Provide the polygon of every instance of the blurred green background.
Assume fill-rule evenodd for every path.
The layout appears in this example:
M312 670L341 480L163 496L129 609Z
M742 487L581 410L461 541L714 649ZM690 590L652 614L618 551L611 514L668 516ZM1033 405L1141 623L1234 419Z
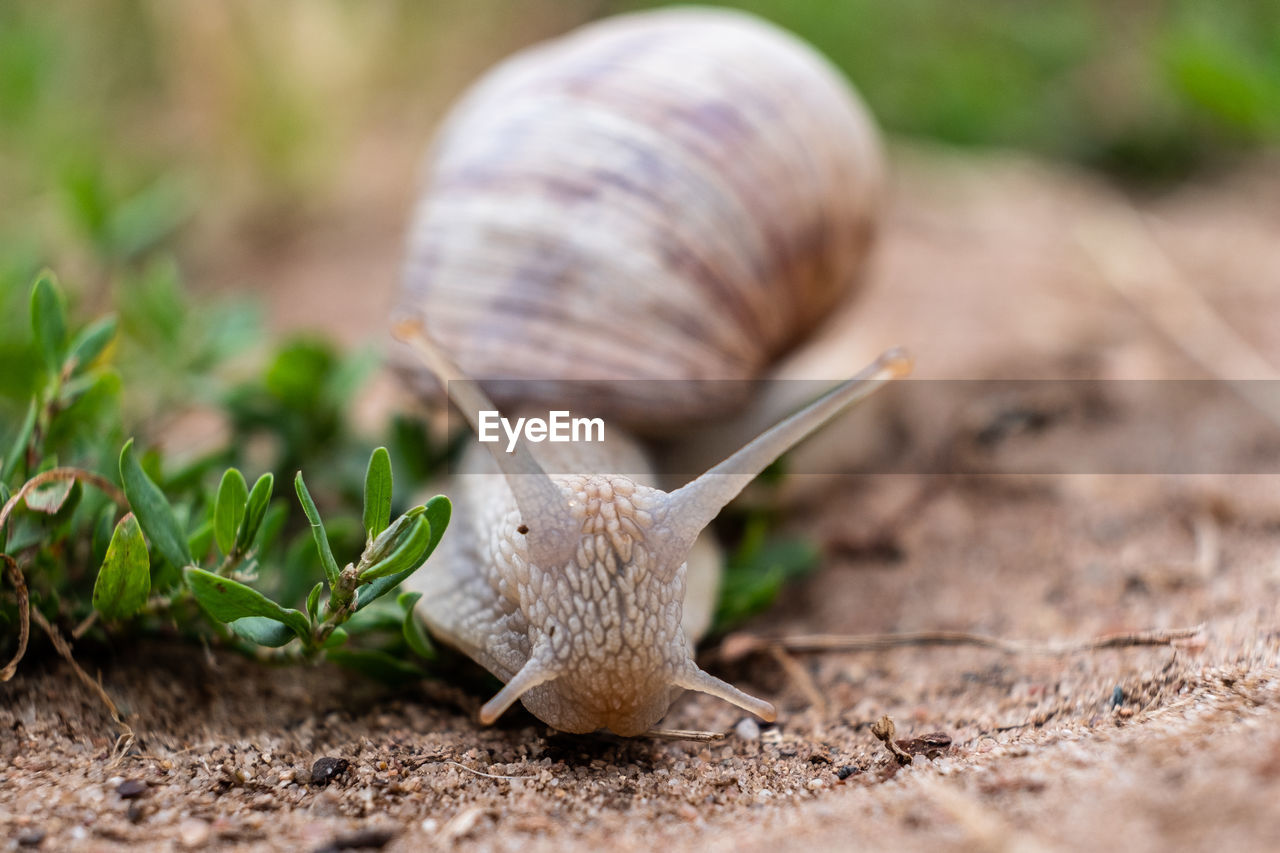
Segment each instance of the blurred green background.
M151 406L205 365L253 340L263 321L209 292L256 290L272 331L322 327L345 343L365 339L381 325L394 282L418 158L435 122L459 90L503 54L592 18L649 4L611 0L377 0L106 0L54 3L43 0L4 0L0 5L0 226L0 399L23 399L27 286L36 268L52 265L67 283L80 316L114 306L125 314L122 347L146 359L157 376ZM1127 183L1167 188L1249 159L1280 141L1280 0L970 0L748 0L730 4L762 14L807 37L849 74L889 133L966 146L1022 149L1094 168ZM321 296L356 288L367 294L336 313ZM193 310L184 281L210 301Z

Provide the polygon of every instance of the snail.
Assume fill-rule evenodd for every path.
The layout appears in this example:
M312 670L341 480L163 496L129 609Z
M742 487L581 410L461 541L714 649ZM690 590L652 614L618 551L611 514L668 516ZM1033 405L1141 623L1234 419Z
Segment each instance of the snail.
M772 722L774 707L697 668L692 646L710 625L720 559L704 529L756 474L824 422L905 370L905 357L890 352L693 481L669 492L660 489L637 435L651 435L742 403L693 380L752 379L807 335L856 282L870 244L883 174L875 129L856 95L820 55L796 38L745 12L681 9L620 15L518 53L487 73L455 106L436 137L411 230L396 332L430 370L407 369L423 387L442 387L478 433L482 411L516 414L560 405L567 388L583 392L610 426L603 443L471 445L450 488L455 518L435 555L406 583L423 594L417 612L434 636L464 652L506 683L481 709L480 722L490 725L517 700L545 723L572 734L605 729L626 737L652 730L683 690L705 691ZM631 379L690 380L685 382L621 383Z

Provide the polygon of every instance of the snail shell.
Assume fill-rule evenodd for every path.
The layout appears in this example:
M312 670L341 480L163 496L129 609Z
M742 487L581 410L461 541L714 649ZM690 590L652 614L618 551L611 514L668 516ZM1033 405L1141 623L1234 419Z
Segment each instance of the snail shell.
M565 407L566 384L592 391L591 414L652 432L734 402L691 380L754 379L776 356L798 342L856 282L869 242L882 179L876 132L856 97L822 58L798 40L751 16L735 12L681 9L624 16L590 26L509 59L481 80L451 113L430 155L428 175L412 230L397 334L412 345L472 424L495 403L510 416L530 407ZM517 700L553 727L576 733L605 728L626 736L649 730L685 688L710 693L770 720L774 707L698 669L692 646L709 624L719 569L718 555L701 533L724 505L782 452L895 373L898 363L889 358L784 421L696 480L669 493L657 488L639 446L614 430L609 445L519 445L510 456L493 444L471 446L462 471L451 488L455 520L433 558L408 583L424 593L417 609L432 633L474 658L506 683L479 715L488 724ZM616 393L619 385L640 384L662 399ZM690 380L659 383L618 383L627 379Z
M574 379L574 391L606 398L593 412L652 430L740 402L708 394L708 385L661 388L662 399L612 400L618 379L733 380L752 378L806 335L855 284L868 248L883 179L875 128L857 97L826 60L800 40L751 15L723 10L673 9L609 18L509 58L483 77L450 113L429 155L426 179L412 228L400 310L417 315L469 377L550 381L544 392L522 383L512 395L491 387L499 405L565 403L562 379ZM743 382L718 386L729 397Z

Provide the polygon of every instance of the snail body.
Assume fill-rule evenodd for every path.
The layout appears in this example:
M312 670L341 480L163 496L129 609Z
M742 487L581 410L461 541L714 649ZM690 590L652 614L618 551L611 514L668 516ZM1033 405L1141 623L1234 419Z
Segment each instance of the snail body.
M788 34L742 12L684 9L620 16L515 55L476 84L447 119L434 146L411 233L397 334L414 349L478 433L480 412L562 407L567 387L587 395L592 413L650 434L738 402L709 393L704 382L621 383L642 393L615 394L619 379L752 379L808 332L855 283L868 247L882 175L874 128L856 97L818 54ZM423 593L417 609L430 631L495 673L506 686L481 709L481 722L490 723L517 700L555 729L635 735L650 729L685 688L710 693L771 721L774 707L700 670L693 659L693 643L709 627L720 559L702 532L723 506L788 447L901 370L901 359L889 356L767 432L694 481L669 493L659 489L640 445L614 428L605 444L472 445L451 488L455 520L436 553L408 582Z

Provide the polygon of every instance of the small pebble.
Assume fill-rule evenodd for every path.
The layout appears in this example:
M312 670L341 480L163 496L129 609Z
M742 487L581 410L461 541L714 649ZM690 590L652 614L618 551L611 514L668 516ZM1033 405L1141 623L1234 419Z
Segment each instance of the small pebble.
M365 828L351 833L337 836L327 844L317 849L316 853L323 851L334 851L368 849L380 849L390 842L395 836L395 831L379 828Z
M1120 685L1116 685L1113 690L1110 703L1113 708L1118 707L1124 703L1125 699L1124 691Z
M16 839L18 846L23 847L36 847L40 845L46 836L46 832L43 828L37 827L33 827L25 830L18 835Z
M209 840L210 830L208 823L198 819L189 819L183 821L178 828L179 841L184 847L193 848L203 846Z
M346 772L351 765L347 759L326 756L318 759L313 763L311 770L311 783L317 785L325 785L338 775Z
M116 793L123 799L132 799L141 796L147 789L147 785L145 781L140 779L126 779L118 784L116 788Z
M850 776L859 773L860 771L858 767L851 765L844 765L837 769L836 772L837 778L842 781L846 779Z
M759 726L753 718L744 718L735 725L735 733L740 739L750 741L758 740L760 736L760 730Z

